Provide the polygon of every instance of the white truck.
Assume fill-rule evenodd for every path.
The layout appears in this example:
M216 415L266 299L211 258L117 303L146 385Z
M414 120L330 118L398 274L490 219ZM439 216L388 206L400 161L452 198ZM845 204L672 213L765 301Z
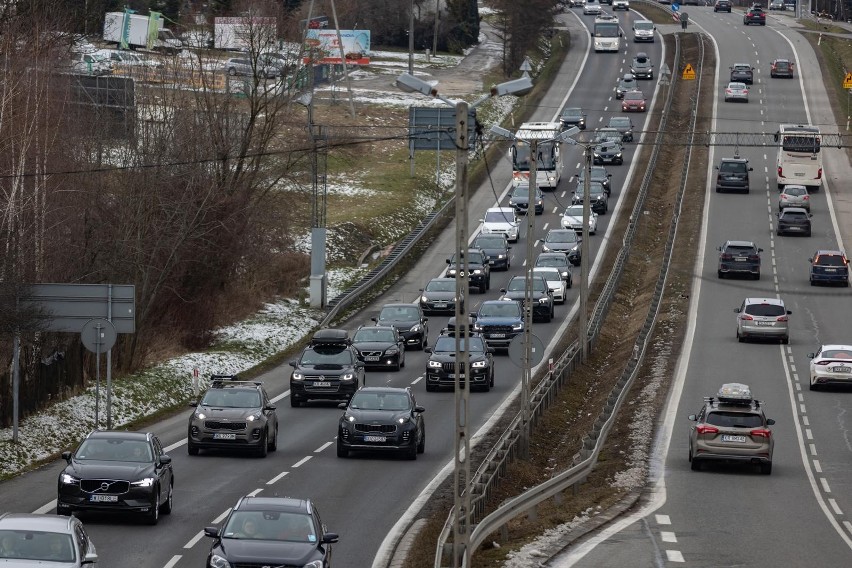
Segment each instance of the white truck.
M115 43L120 48L141 48L173 54L178 53L182 48L182 42L168 29L163 26L164 22L161 16L154 17L122 12L108 12L105 16L103 37L104 41Z
M214 22L214 47L217 49L247 51L253 49L260 52L274 50L277 42L277 23L275 17L215 17Z

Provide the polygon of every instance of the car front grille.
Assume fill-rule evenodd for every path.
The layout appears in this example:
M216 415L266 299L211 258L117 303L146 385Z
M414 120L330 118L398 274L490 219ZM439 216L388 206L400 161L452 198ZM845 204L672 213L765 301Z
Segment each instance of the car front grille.
M246 422L231 422L209 421L205 421L205 428L209 430L220 430L237 431L246 429Z
M483 332L488 334L495 333L504 333L508 334L513 333L512 326L506 325L494 325L485 327L483 327Z
M378 350L372 351L365 350L360 352L363 357L379 357L384 353L380 350Z
M129 482L125 480L95 479L85 479L80 482L80 489L86 493L95 494L122 494L129 492Z
M396 425L392 424L386 425L364 424L360 423L356 423L354 426L355 431L363 433L392 433L396 432Z

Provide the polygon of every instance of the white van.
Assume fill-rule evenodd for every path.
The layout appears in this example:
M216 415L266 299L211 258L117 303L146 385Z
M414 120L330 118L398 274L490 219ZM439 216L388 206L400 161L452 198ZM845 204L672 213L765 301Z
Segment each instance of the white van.
M515 215L515 210L511 207L494 207L487 210L484 218L479 220L482 224L481 234L504 234L509 242L517 242L519 238L519 224Z

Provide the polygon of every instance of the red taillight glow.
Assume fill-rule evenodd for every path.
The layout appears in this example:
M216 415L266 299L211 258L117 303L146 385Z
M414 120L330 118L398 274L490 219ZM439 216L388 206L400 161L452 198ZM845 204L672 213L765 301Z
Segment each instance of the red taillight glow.
M809 196L808 195L804 195L802 199L806 201L809 200Z
M698 434L715 434L719 433L719 429L717 427L709 425L699 425L695 428Z
M741 317L742 320L751 321L754 319L753 317L747 314L742 314Z
M821 179L823 171L822 168L819 168L817 178L815 179Z
M783 177L782 169L783 168L779 166L777 169L777 176L779 177Z
M771 431L768 429L764 429L760 428L762 429L757 429L751 430L750 435L753 437L760 437L768 439L771 438Z
M776 318L776 321L781 322L786 322L788 321L788 317L785 315L783 315Z
M824 361L819 361L814 363L815 365L824 366L831 364L831 361L827 360L822 360Z
M733 255L728 253L722 253L720 256L721 260L731 260L733 257Z

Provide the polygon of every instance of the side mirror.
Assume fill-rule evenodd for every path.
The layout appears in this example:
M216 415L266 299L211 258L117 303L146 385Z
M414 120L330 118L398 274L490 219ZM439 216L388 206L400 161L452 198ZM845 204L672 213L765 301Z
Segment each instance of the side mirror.
M340 403L338 404L338 408L344 410L348 407L348 403L347 403L343 402L345 403Z
M192 401L188 403L189 408L190 407L196 407L198 406L198 402L196 401Z
M736 313L741 313L741 308L735 308L733 311Z
M508 291L506 289L502 288L501 287L500 291L503 295L504 294Z
M776 212L775 215L780 218L780 212Z
M449 264L453 263L452 262L452 261L449 257L447 260L446 258L446 263Z
M816 353L808 353L807 356L810 359L812 359L816 357Z
M292 360L290 361L289 362L289 366L296 368L297 366L298 365L296 360Z
M718 251L722 251L722 246L718 246L717 249Z
M753 167L749 167L748 170L749 171L753 171Z
M422 288L419 289L420 292L424 292L425 290Z
M763 252L764 250L765 249L759 248L758 247L758 252Z
M792 313L792 311L790 310L788 310L786 311L787 315L791 315Z
M419 406L415 406L414 411L417 413L422 413L426 411L425 407Z
M719 170L719 166L714 166L714 169L718 171Z
M264 408L265 411L274 411L276 410L276 406L274 405L266 405Z
M773 419L767 419L766 421L766 425L769 426L775 425L775 420Z
M322 539L322 543L333 544L333 543L337 543L339 539L339 535L335 533L324 533Z
M371 321L376 322L378 321L377 317L370 317Z
M429 318L427 317L423 317L422 320L424 322L428 322L429 320Z
M813 258L808 258L808 260L809 262L813 262Z
M172 459L169 455L165 454L164 454L160 456L159 461L161 465L167 465L172 463Z
M697 416L694 414L692 414L688 416L688 419L691 421L695 421L697 420Z
M71 452L69 451L63 451L61 454L62 459L63 459L70 463L71 457Z
M433 351L434 350L430 347L427 347L423 349L424 353L431 354Z
M219 536L219 528L214 526L209 526L211 527L206 527L204 528L204 532L205 536L206 536L214 538L218 538Z

